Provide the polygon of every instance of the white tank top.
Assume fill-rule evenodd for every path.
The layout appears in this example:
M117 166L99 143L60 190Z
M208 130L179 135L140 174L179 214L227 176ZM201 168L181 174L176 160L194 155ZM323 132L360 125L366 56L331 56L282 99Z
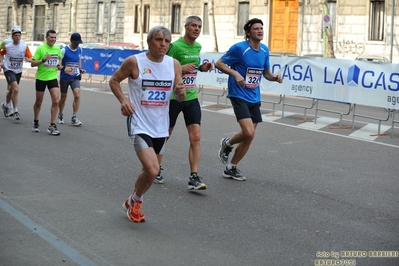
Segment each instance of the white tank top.
M168 137L169 123L169 111L170 97L173 92L175 75L174 68L173 58L165 55L162 62L154 62L148 59L145 52L134 55L137 60L139 75L137 79L128 78L128 85L129 99L132 103L135 109L133 116L128 118L128 133L130 136L138 134L146 134L153 138L159 138Z
M17 46L12 43L7 43L5 46L6 50L6 54L4 57L4 65L5 71L12 71L17 74L22 72L24 59L25 58L26 50L26 46L25 44L20 42Z

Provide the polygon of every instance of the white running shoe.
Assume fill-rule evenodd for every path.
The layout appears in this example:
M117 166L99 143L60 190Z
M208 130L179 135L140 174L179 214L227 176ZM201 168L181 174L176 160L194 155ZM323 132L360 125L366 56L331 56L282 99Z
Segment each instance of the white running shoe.
M6 117L12 117L14 114L14 108L8 108L8 111Z
M65 124L64 123L63 115L62 114L58 114L57 123L61 124Z
M57 136L61 134L60 133L57 128L55 124L54 125L50 125L47 130L47 131L49 134Z
M8 113L8 108L5 103L4 101L2 104L2 108L4 116L7 117L9 116L7 115Z
M32 132L36 132L36 133L40 132L39 128L39 124L34 122L33 124L34 124L32 128Z
M14 120L20 120L20 116L19 112L15 112L13 115Z
M71 124L77 126L81 126L82 124L82 123L78 118L74 116L74 117L71 118Z

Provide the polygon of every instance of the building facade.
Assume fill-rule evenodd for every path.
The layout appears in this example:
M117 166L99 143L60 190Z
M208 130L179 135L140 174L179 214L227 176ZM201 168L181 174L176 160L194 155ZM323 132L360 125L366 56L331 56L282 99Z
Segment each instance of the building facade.
M134 43L146 49L146 34L151 27L161 24L171 29L174 40L180 37L184 30L184 19L190 15L197 15L203 19L203 31L198 40L203 45L203 51L214 51L225 52L232 44L244 39L243 24L250 18L257 17L263 20L265 32L264 43L268 45L271 51L294 53L298 55L313 54L323 54L326 44L326 33L331 32L334 48L335 58L355 59L359 54L371 54L385 56L395 63L399 62L398 44L399 40L399 0L325 0L326 4L321 6L320 0L227 0L223 1L207 0L52 0L0 0L1 5L0 9L4 15L0 19L0 37L7 38L14 23L22 27L24 40L43 41L45 32L49 29L56 29L59 42L69 42L70 33L77 31L81 33L84 43L111 43L115 42Z

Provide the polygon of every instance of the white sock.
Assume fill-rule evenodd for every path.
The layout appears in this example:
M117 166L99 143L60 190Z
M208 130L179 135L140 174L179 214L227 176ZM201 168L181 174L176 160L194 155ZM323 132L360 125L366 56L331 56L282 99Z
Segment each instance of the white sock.
M228 170L232 169L233 166L237 166L235 164L229 163L227 167Z
M132 198L133 200L142 202L143 201L143 197L144 196L140 197L135 194L134 194Z

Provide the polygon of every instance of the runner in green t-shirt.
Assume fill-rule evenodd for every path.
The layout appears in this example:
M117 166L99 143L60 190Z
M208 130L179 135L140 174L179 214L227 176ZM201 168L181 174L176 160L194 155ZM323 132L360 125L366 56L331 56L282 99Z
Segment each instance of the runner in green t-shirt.
M170 56L178 60L182 66L187 64L187 71L183 73L183 81L186 87L186 101L190 101L198 98L198 89L196 83L197 71L198 69L200 52L202 47L199 43L195 41L190 45L183 36L170 45L170 47L167 53ZM171 98L174 99L174 96Z
M182 67L183 75L183 79L186 89L186 99L182 102L178 102L172 97L170 102L169 115L170 120L169 137L171 135L177 119L180 113L183 112L184 118L190 141L189 152L190 174L188 184L188 190L203 190L207 188L205 184L201 182L200 178L197 173L200 156L200 138L201 108L198 99L198 90L196 82L197 75L197 71L208 71L212 69L213 65L209 62L199 65L199 58L201 49L201 45L196 40L201 32L202 24L202 20L197 16L189 16L185 22L185 35L172 43L167 54L179 61ZM161 171L153 182L161 184L164 182Z
M46 87L47 87L50 93L52 101L51 112L51 122L47 130L48 133L52 135L60 135L55 123L57 117L59 98L59 89L57 77L58 77L57 72L61 68L60 64L61 54L60 48L54 45L56 41L56 33L53 29L46 32L46 42L37 48L30 66L34 67L38 66L36 73L36 100L33 107L34 111L34 125L32 129L33 132L39 132L39 115Z

